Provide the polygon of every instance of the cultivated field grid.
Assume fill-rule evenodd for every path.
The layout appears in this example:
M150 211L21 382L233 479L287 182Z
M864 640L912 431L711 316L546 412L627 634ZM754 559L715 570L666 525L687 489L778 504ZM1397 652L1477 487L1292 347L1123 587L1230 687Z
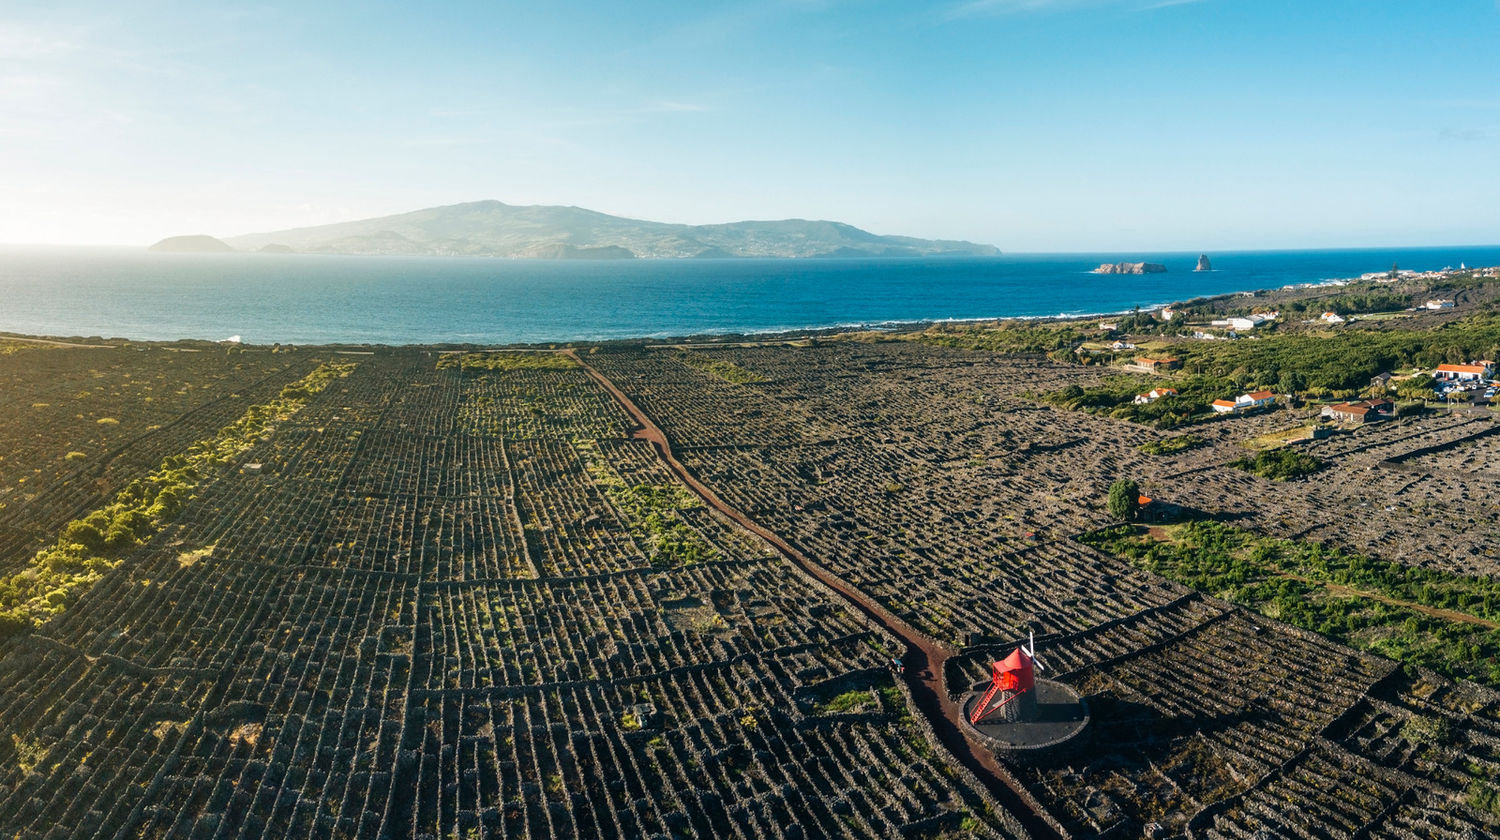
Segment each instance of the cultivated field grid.
M177 514L45 625L0 642L0 832L21 838L106 837L1025 837L1028 829L946 750L890 663L904 644L768 543L771 533L949 654L939 674L950 700L987 681L990 662L1034 631L1047 672L1086 696L1094 722L1077 745L1006 769L1057 834L1075 837L1471 839L1500 833L1498 810L1481 795L1500 774L1500 693L1348 649L1159 577L1075 539L1110 524L1100 500L1120 475L1167 502L1278 537L1321 540L1381 558L1473 575L1496 573L1497 426L1466 414L1433 414L1360 429L1304 445L1330 466L1305 481L1274 483L1229 467L1245 440L1288 425L1279 412L1200 425L1201 448L1164 458L1139 451L1164 432L1039 403L1035 394L1104 377L1094 368L903 342L819 341L705 349L613 347L518 362L467 366L420 347L355 355L184 347L30 348L0 357L0 575L20 575L67 524L331 359L356 365L200 487ZM663 431L676 458L725 503L770 533L759 537L692 492L588 367L612 382Z
M811 346L701 347L691 351L744 371L730 380L657 349L601 353L589 358L662 426L679 456L728 502L778 533L909 623L959 651L947 661L947 690L953 698L988 681L989 662L1033 630L1051 675L1084 693L1095 717L1091 735L1077 750L1015 768L1022 782L1073 837L1139 836L1139 832L1221 838L1472 838L1497 834L1500 818L1474 794L1500 773L1494 750L1500 695L1482 687L1401 668L1160 579L1072 539L1107 522L1101 501L1114 478L1134 477L1151 496L1279 537L1316 539L1386 559L1463 573L1496 573L1498 486L1493 480L1494 423L1440 413L1356 430L1309 445L1330 467L1305 482L1274 483L1223 465L1244 453L1241 442L1288 425L1277 413L1196 427L1208 446L1172 458L1144 455L1139 445L1168 436L1138 425L1044 406L1030 396L1069 384L1089 385L1101 375L1091 368L901 342L811 342Z
M439 370L439 354L414 348L341 358L357 365L196 491L183 509L54 619L0 643L0 832L13 837L857 837L1026 836L1019 823L935 743L887 666L899 643L759 540L685 491L611 396L581 369ZM15 447L6 449L5 569L16 574L65 523L105 504L114 493L333 356L313 349L293 353L39 348L1 358ZM91 380L90 397L120 422L99 424L77 404L55 425L22 422L34 404L84 400L67 377ZM128 383L149 378L174 398L143 402Z

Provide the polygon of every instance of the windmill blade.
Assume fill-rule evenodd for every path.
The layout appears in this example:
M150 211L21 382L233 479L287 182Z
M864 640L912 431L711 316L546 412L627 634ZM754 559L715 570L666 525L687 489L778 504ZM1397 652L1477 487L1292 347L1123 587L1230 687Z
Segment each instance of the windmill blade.
M1028 630L1029 647L1023 649L1031 660L1034 668L1036 671L1046 671L1045 665L1041 659L1036 656L1035 648L1034 632Z

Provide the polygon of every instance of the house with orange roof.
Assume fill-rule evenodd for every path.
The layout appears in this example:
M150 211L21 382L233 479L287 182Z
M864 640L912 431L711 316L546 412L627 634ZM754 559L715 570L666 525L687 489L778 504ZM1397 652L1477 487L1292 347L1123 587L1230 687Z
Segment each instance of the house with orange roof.
M1170 370L1175 370L1181 368L1181 360L1173 357L1155 358L1137 357L1134 361L1135 365L1149 372L1153 373Z
M1321 413L1325 417L1340 423L1355 423L1362 424L1390 417L1394 407L1390 400L1367 400L1356 403L1344 403L1325 406Z
M1275 401L1275 393L1263 390L1240 395L1233 400L1220 399L1212 401L1211 408L1217 413L1242 413L1274 405Z
M1156 388L1148 392L1136 396L1134 400L1134 404L1147 404L1155 401L1163 397L1178 395L1178 390L1171 388Z
M1492 378L1493 374L1493 364L1486 362L1477 362L1469 364L1440 364L1436 369L1433 375L1434 379L1442 381L1468 381Z

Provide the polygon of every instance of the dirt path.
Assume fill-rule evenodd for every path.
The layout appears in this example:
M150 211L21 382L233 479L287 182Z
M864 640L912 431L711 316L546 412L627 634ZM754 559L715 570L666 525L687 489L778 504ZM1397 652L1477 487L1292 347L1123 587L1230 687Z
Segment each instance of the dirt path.
M904 677L916 705L942 743L962 765L975 774L1007 810L1014 814L1033 837L1055 839L1063 836L1042 807L1009 771L987 750L969 741L960 725L962 710L949 698L944 686L945 663L954 652L919 632L863 593L718 497L715 492L697 479L674 455L664 432L610 380L582 360L573 350L563 352L576 361L602 387L606 389L639 426L633 437L650 442L671 471L707 504L767 542L797 566L835 592L857 610L903 641L907 649L903 659Z
M1323 588L1331 594L1343 597L1368 599L1394 606L1398 606L1448 621L1478 625L1491 629L1500 629L1500 623L1462 612L1429 606L1339 584L1318 581L1288 572L1283 572L1279 575Z

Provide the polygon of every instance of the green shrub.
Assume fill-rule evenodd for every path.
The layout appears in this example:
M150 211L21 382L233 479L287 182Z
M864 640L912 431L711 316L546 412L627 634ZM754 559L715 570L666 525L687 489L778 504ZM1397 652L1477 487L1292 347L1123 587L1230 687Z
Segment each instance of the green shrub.
M1266 478L1282 481L1304 476L1316 472L1325 466L1323 462L1311 455L1288 448L1278 448L1258 452L1252 456L1247 456L1230 462L1229 466L1256 474Z
M1158 541L1136 526L1119 525L1082 536L1080 541L1131 561L1134 565L1287 623L1411 665L1424 667L1452 676L1500 687L1500 631L1480 622L1500 622L1500 580L1408 566L1351 553L1321 543L1276 539L1214 522L1198 521L1171 528L1169 541ZM1419 723L1410 735L1429 740L1448 737L1441 731L1425 732ZM1435 614L1435 610L1450 610L1481 621Z
M127 485L105 506L63 526L54 544L39 550L24 569L0 579L0 638L34 628L62 611L123 560L124 553L156 533L190 499L197 486L269 435L276 422L294 415L315 394L325 389L332 380L347 375L355 365L328 363L320 366L301 380L285 387L272 402L250 407L238 420L220 429L214 437L193 444L186 453L168 456L154 472Z
M755 373L726 360L716 359L698 351L679 351L675 357L689 366L731 383L740 384L751 384L765 382L764 378Z
M503 351L460 353L445 354L439 358L436 367L441 370L454 369L466 372L533 370L567 370L579 368L578 363L571 357L558 353Z

